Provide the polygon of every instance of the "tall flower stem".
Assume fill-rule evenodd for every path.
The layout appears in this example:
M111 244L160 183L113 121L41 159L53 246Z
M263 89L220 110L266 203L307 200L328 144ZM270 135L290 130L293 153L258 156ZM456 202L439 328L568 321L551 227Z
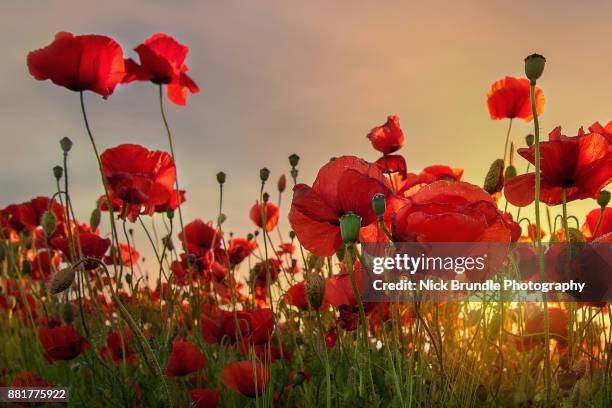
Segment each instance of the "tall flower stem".
M536 228L536 239L539 271L541 282L545 281L544 255L542 245L541 223L540 214L540 192L541 188L540 149L539 124L538 113L536 108L535 91L535 86L536 82L533 79L530 83L530 97L534 123L535 143L535 195L534 199ZM542 298L544 310L545 353L545 376L546 398L550 402L551 392L551 374L550 351L550 332L548 307L546 294L542 292Z
M507 131L504 148L504 154L503 158L504 162L504 166L508 164L506 159L508 154L508 147L513 121L512 117L509 121L509 125Z

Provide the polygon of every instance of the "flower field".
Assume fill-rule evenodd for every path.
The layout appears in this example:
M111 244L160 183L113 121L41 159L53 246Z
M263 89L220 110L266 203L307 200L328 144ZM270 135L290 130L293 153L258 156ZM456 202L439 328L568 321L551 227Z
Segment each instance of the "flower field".
M155 34L134 48L134 59L111 37L59 32L49 44L27 54L27 66L41 93L51 83L76 94L74 109L82 118L82 135L58 141L56 166L48 176L52 197L34 193L29 201L0 204L0 385L7 387L67 387L72 407L242 407L249 406L320 407L533 407L612 406L612 312L605 301L561 302L545 293L540 301L522 302L502 298L481 302L456 301L374 302L364 300L361 290L366 270L363 243L501 243L510 248L487 279L522 273L521 265L531 264L530 276L539 281L554 273L543 266L549 243L611 243L612 215L608 185L612 180L612 122L587 125L568 135L559 127L542 130L538 118L546 111L546 93L537 83L546 74L544 57L535 53L524 59L525 78L503 77L481 93L492 120L507 121L507 132L490 141L500 148L487 173L469 177L483 180L477 185L464 181L464 170L437 163L434 152L426 169L410 169L401 149L410 133L395 114L354 141L370 145L380 158L372 163L346 152L342 157L320 157L320 169L314 181L301 178L299 154L289 152L285 174L273 174L266 168L259 169L259 196L245 199L251 221L237 234L226 232L223 193L232 181L223 171L202 178L218 185L217 212L187 220L181 209L191 204L177 174L194 171L175 162L172 116L166 114L167 103L183 106L201 90L185 62L190 49L165 33ZM113 91L136 81L147 82L159 92L159 125L167 135L167 150L150 150L143 144L122 144L100 151L86 99L102 96L111 105ZM76 219L70 166L73 143L91 146L90 159L99 165L99 192L89 219ZM525 137L512 137L512 123L529 122L533 131ZM569 213L567 203L582 199L592 207L588 213ZM142 231L146 239L135 244L134 230ZM286 218L292 230L280 228ZM562 210L553 218L550 208Z

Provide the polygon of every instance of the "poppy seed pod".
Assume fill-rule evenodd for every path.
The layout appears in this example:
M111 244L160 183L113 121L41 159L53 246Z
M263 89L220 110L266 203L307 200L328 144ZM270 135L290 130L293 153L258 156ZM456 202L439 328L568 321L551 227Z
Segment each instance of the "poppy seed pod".
M506 169L504 175L505 182L506 181L508 181L517 175L517 173L516 169L513 165L509 165Z
M383 217L386 210L385 196L380 193L376 193L372 198L372 207L374 212L379 219L379 221Z
M56 180L58 180L62 178L63 174L63 168L60 166L54 166L53 169L53 174Z
M57 219L55 215L50 211L46 211L43 215L41 221L41 225L46 236L49 237L55 230L57 226Z
M287 179L285 174L282 174L279 179L277 185L278 191L282 193L283 192L285 191L287 182Z
M298 165L300 158L297 154L294 153L289 156L289 162L291 166L291 167L295 167Z
M264 167L265 168L260 169L260 180L263 182L267 181L269 177L270 173L270 170Z
M60 316L62 320L65 324L70 324L73 322L74 318L74 308L72 304L68 302L67 302L60 304Z
M170 209L169 208L166 212L166 215L169 220L172 220L174 217L174 210Z
M216 178L218 183L222 185L225 183L226 179L226 174L223 172L221 171L217 173Z
M610 192L606 190L602 190L599 194L598 199L597 197L597 202L600 207L605 208L608 204L610 202L611 194Z
M289 231L289 236L291 240L294 240L296 236L294 231L292 230Z
M326 284L325 279L320 275L315 273L311 273L308 277L306 281L306 293L308 302L310 306L314 309L319 309L323 302L325 294Z
M541 76L543 72L546 60L542 55L536 54L532 54L525 58L525 73L528 79L533 83L538 80Z
M73 144L71 140L67 137L65 137L60 140L60 145L63 152L68 153L71 149Z
M340 229L342 238L345 244L349 244L357 242L359 240L359 236L361 225L362 218L358 215L351 212L345 214L340 217Z
M92 231L93 231L97 230L100 224L101 220L101 211L99 208L95 208L92 212L90 216L90 227Z
M75 269L70 266L69 267L62 269L55 274L51 281L49 288L50 293L55 295L63 292L71 286L75 279Z
M500 191L503 184L503 179L504 161L501 159L497 159L492 163L486 176L484 183L483 188L487 193L492 194Z
M535 136L532 134L528 134L525 138L526 143L528 147L531 147L535 142Z

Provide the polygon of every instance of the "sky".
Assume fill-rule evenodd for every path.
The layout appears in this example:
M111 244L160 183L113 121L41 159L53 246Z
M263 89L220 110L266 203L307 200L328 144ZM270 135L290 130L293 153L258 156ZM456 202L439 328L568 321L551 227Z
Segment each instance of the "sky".
M402 152L411 171L418 171L430 164L444 164L465 169L464 179L480 185L492 160L502 156L507 122L490 120L486 106L486 92L493 82L507 75L523 76L523 57L537 51L548 59L540 84L547 100L541 124L544 135L560 124L567 134L574 135L579 126L612 120L612 55L609 51L611 3L600 1L583 2L409 1L189 1L171 2L155 0L94 2L63 0L42 2L5 0L0 7L0 44L4 61L0 67L0 164L0 207L55 192L51 168L61 160L58 140L67 135L75 144L69 162L73 200L78 218L87 219L102 191L97 167L80 115L78 94L31 77L26 66L26 54L51 42L56 31L110 35L122 45L126 57L136 57L133 48L155 32L166 32L191 48L186 64L202 92L189 97L187 107L167 106L168 120L173 131L180 183L187 191L187 202L183 208L185 220L217 218L218 192L215 175L220 170L228 174L224 200L225 230L244 236L253 229L247 212L258 196L260 167L271 169L270 193L275 197L276 178L289 171L287 157L294 152L301 156L299 180L311 184L318 169L332 157L350 153L372 161L378 158L365 137L370 128L383 123L389 114L398 114L407 139ZM101 150L122 143L139 143L150 149L169 149L159 111L156 87L148 82L118 87L108 101L88 92L85 101L95 137ZM514 122L512 137L520 146L532 124ZM571 204L570 211L579 214L596 207L592 201ZM282 210L285 218L291 192L285 195ZM519 171L527 163L517 159Z

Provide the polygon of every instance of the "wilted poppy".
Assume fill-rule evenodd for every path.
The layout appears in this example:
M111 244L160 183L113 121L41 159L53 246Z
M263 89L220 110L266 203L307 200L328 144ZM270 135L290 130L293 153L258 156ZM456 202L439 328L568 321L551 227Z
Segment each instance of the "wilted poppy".
M385 124L375 127L368 133L367 137L370 141L374 149L384 154L390 154L400 149L404 143L404 134L400 126L398 115L390 115Z
M503 79L496 81L491 87L487 95L487 103L491 119L512 119L517 118L525 120L527 122L533 119L530 97L530 83L528 79L524 78L507 77ZM535 87L536 110L539 116L543 113L545 100L543 92L539 87Z
M140 58L140 65L131 59L126 59L126 67L127 73L123 82L130 82L134 80L150 81L160 85L164 84L168 85L167 94L169 99L177 105L185 105L186 101L187 89L192 93L199 93L199 88L187 73L189 69L184 62L190 49L165 33L156 33L134 49Z
M353 156L342 156L325 165L320 169L316 179L311 188L304 184L297 184L294 188L294 194L289 217L289 221L298 238L304 247L318 256L329 256L334 254L342 243L339 220L342 215L351 212L361 217L361 227L367 227L378 219L373 211L371 201L373 196L378 193L388 196L391 192L386 184L384 175L377 166Z
M268 232L273 230L276 226L278 222L279 216L279 208L274 204L270 202L265 203L265 205L256 201L254 205L251 208L250 213L250 217L253 222L257 227L262 228L264 227L264 219L265 221L265 230Z
M206 361L205 357L197 347L187 342L177 340L172 343L172 348L164 374L169 377L180 376L184 376L201 370L204 366Z
M234 391L248 397L254 397L263 393L270 380L270 373L267 367L258 362L244 361L228 363L222 370L221 375L222 382L225 386Z
M171 156L167 152L157 151L150 151L142 146L134 144L124 144L108 149L101 155L102 168L112 196L115 196L127 204L144 208L145 213L152 214L157 206L166 204L171 199L171 195L175 193L174 185L176 177L176 168Z
M113 39L100 35L75 35L65 32L59 32L52 43L46 47L30 52L27 57L27 64L31 75L38 80L50 80L55 84L77 92L89 90L99 94L105 98L112 94L116 85L122 81L125 75L125 69L122 49Z
M44 356L49 363L52 363L59 360L72 360L90 348L90 344L85 338L80 336L72 325L47 328L40 328L38 332L39 339L44 349Z
M550 205L557 205L562 203L562 192L565 188L567 201L588 198L596 198L602 188L612 181L612 144L602 135L595 133L586 134L582 133L574 137L568 137L561 135L559 126L549 134L549 141L540 143L540 155L541 181L540 201ZM504 190L506 199L512 204L521 207L527 206L534 201L535 193L535 173L529 173L514 177L506 183ZM531 163L535 165L535 145L528 148L519 149L518 153Z

